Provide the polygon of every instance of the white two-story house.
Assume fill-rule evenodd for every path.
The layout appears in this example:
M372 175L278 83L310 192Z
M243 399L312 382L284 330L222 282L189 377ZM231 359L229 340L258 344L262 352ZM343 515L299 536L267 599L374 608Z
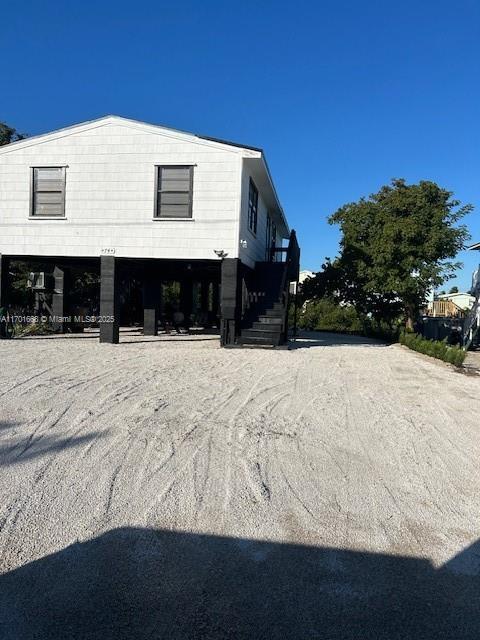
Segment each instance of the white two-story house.
M9 263L13 260L36 261L53 274L53 309L60 319L56 328L63 330L62 318L68 316L68 272L84 267L98 271L100 279L99 311L100 321L100 341L115 342L119 341L120 305L125 298L125 284L131 276L143 282L143 322L145 334L157 334L162 282L173 279L180 284L180 309L187 318L191 312L193 287L201 290L199 302L221 317L221 344L278 342L278 325L283 329L288 283L298 270L298 246L289 229L261 149L114 116L108 116L0 147L0 305L8 306L10 283ZM283 246L290 236L294 241L288 253Z

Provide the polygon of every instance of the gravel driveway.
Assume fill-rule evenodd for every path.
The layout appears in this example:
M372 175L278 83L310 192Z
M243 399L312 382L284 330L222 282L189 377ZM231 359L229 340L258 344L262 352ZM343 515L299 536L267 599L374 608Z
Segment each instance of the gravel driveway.
M364 339L322 334L298 341L293 351L219 349L218 341L207 336L149 339L125 334L120 345L102 345L87 336L0 342L0 637L4 640L255 638L276 639L347 639L478 638L480 631L480 499L480 378L461 374L395 346L387 346Z

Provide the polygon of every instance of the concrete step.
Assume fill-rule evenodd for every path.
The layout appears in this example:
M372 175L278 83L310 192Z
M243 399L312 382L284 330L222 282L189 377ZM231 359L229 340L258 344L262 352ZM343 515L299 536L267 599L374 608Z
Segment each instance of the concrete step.
M243 338L264 339L271 342L273 344L278 344L281 338L282 334L281 327L277 330L273 330L267 329L262 330L260 329L248 329L242 330L241 337Z
M281 308L277 308L275 307L267 309L265 309L263 313L258 315L264 315L270 317L278 317L283 318L285 314L285 312L283 306Z
M278 346L281 344L280 339L273 341L267 338L259 337L247 337L242 335L238 340L238 344L243 345L271 346L272 347Z
M272 330L274 331L281 330L283 325L281 318L268 318L269 322L265 321L254 321L250 327L246 327L246 329L261 330Z
M281 316L276 316L263 314L258 316L258 319L255 321L259 323L272 324L282 324L283 320L283 315Z

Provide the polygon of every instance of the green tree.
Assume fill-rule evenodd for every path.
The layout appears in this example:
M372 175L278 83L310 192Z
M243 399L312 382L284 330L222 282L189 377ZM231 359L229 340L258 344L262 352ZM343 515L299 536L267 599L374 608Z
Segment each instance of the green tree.
M429 181L409 185L402 179L394 179L391 184L383 187L377 193L341 207L329 219L329 224L339 224L342 234L340 255L336 262L337 272L343 274L347 300L349 292L354 299L350 302L370 313L377 314L396 308L403 311L407 327L412 328L420 307L425 303L429 289L440 285L453 276L455 271L462 264L452 261L469 238L467 228L458 222L474 208L470 205L463 205L448 191Z
M0 122L0 146L1 146L20 140L25 139L26 135L18 132L16 129L11 127L4 122Z
M364 315L369 315L378 322L384 321L391 325L397 320L402 309L401 302L391 292L369 290L364 277L357 271L354 251L350 247L343 250L341 256L332 261L328 257L322 267L322 271L316 274L314 278L309 279L303 283L301 291L301 302L321 299L326 297L338 304L345 303L354 307L357 312Z
M456 286L454 286L450 288L449 293L450 294L458 293L459 291L458 287Z

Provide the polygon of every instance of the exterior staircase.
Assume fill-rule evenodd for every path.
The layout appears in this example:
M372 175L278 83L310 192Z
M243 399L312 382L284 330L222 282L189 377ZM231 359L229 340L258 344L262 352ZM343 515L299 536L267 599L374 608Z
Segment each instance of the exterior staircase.
M255 268L251 284L248 288L248 308L243 318L240 334L236 343L240 345L278 347L288 342L288 314L290 282L298 282L300 253L295 233L292 229L288 247L275 250L276 254L285 253L286 257L285 262L257 262Z
M475 302L472 308L469 312L465 320L463 328L463 348L467 351L472 345L480 329L480 292L477 293Z

